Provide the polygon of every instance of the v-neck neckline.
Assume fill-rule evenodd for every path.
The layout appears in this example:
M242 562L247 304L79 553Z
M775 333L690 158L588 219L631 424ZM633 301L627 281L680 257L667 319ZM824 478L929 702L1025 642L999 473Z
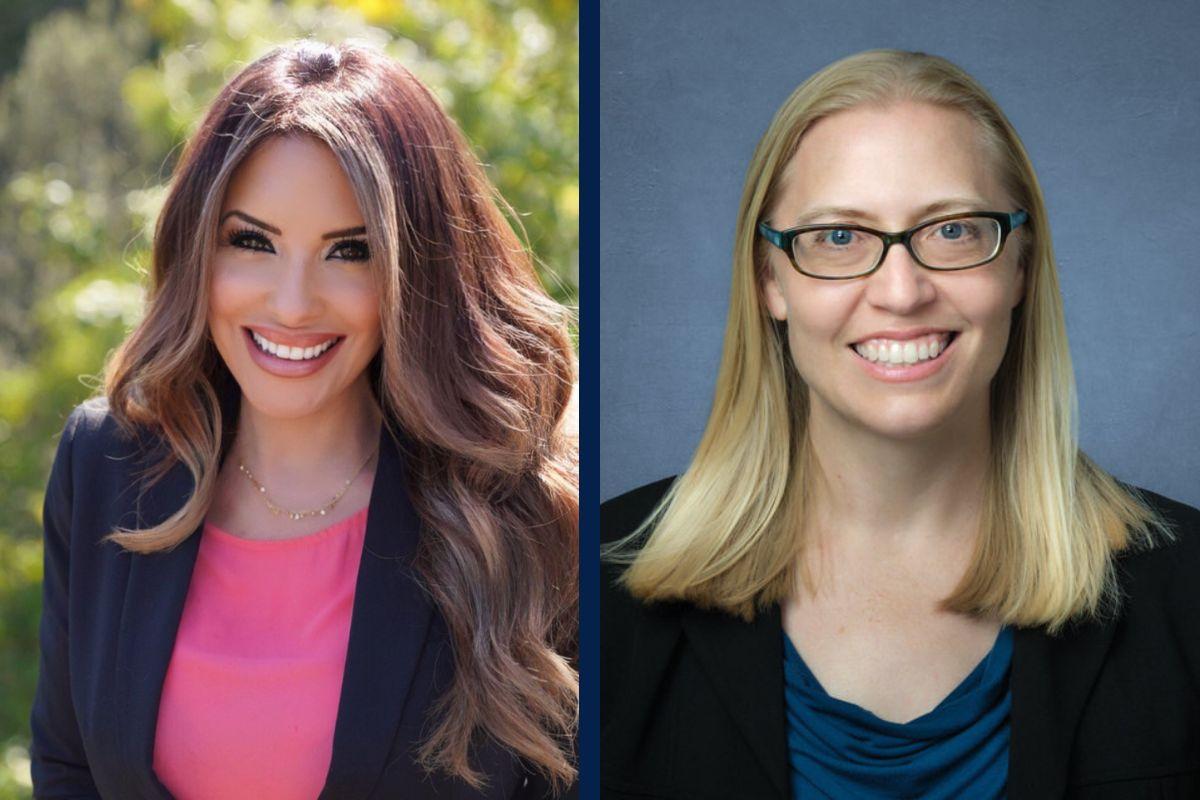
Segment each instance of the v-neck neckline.
M968 697L989 681L984 680L996 669L1008 670L1012 655L1013 635L1010 627L1002 627L988 652L962 680L931 709L905 722L888 720L853 702L835 697L828 692L806 663L788 634L784 630L785 674L790 688L796 680L802 681L807 689L807 698L816 708L832 711L848 717L860 723L897 732L912 732L929 727L943 717L952 705Z

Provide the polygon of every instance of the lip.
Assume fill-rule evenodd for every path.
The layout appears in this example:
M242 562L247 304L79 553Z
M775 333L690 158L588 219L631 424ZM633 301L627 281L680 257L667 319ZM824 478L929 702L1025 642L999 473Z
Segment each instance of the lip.
M889 339L899 341L903 341L933 334L941 334L945 333L958 334L957 330L932 327L921 327L900 330L892 329L873 332L856 339L852 342L851 346L874 339Z
M928 333L948 332L952 334L950 341L937 358L899 367L884 367L861 356L854 350L853 346L849 347L850 356L858 362L870 377L887 383L903 383L923 380L941 371L956 351L956 345L959 338L957 332L934 329L922 329L924 333L915 334L919 336ZM893 331L888 334L872 334L871 338L889 338L900 339ZM915 336L907 336L906 338L915 338Z
M290 342L286 339L278 340L269 334L269 329L252 328L243 328L243 337L252 360L265 371L278 377L297 378L306 377L320 370L333 359L346 337L333 334L325 334L311 343L307 341L318 335L292 336ZM303 361L294 361L269 354L261 350L254 341L252 331L257 332L277 343L305 347L321 343L337 336L337 341L318 357Z
M259 334L277 344L300 348L313 347L335 338L343 338L339 334L330 332L319 332L299 334L282 331L262 326L252 325L244 327Z

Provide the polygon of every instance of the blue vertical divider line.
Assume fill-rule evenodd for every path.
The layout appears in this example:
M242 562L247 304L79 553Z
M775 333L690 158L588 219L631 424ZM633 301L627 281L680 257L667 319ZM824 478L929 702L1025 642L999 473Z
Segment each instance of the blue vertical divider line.
M599 0L582 0L580 7L580 63L579 187L580 195L579 304L580 524L580 733L579 738L580 798L599 798L599 613L598 609L599 545L598 521L599 505L599 357L598 353L599 307L599 167L598 163L599 103Z

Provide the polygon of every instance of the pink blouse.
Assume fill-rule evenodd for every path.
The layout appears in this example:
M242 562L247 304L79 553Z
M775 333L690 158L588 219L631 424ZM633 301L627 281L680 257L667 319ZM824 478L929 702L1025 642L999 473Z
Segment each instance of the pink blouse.
M320 794L327 776L346 657L354 595L367 518L367 508L317 533L282 541L246 540L205 524L158 711L153 767L161 782L180 800L222 798L226 800L311 800Z

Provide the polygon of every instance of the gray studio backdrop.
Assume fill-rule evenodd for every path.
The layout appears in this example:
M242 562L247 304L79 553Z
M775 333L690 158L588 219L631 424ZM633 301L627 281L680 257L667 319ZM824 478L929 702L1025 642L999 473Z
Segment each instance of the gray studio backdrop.
M1083 448L1118 477L1200 506L1200 46L1200 6L1189 3L1063 2L753 2L606 0L601 7L601 280L601 494L604 499L685 468L702 431L711 401L726 314L733 229L744 173L754 146L780 104L803 79L839 57L879 46L920 50L948 57L985 84L1009 116L1031 154L1048 202L1078 386Z

